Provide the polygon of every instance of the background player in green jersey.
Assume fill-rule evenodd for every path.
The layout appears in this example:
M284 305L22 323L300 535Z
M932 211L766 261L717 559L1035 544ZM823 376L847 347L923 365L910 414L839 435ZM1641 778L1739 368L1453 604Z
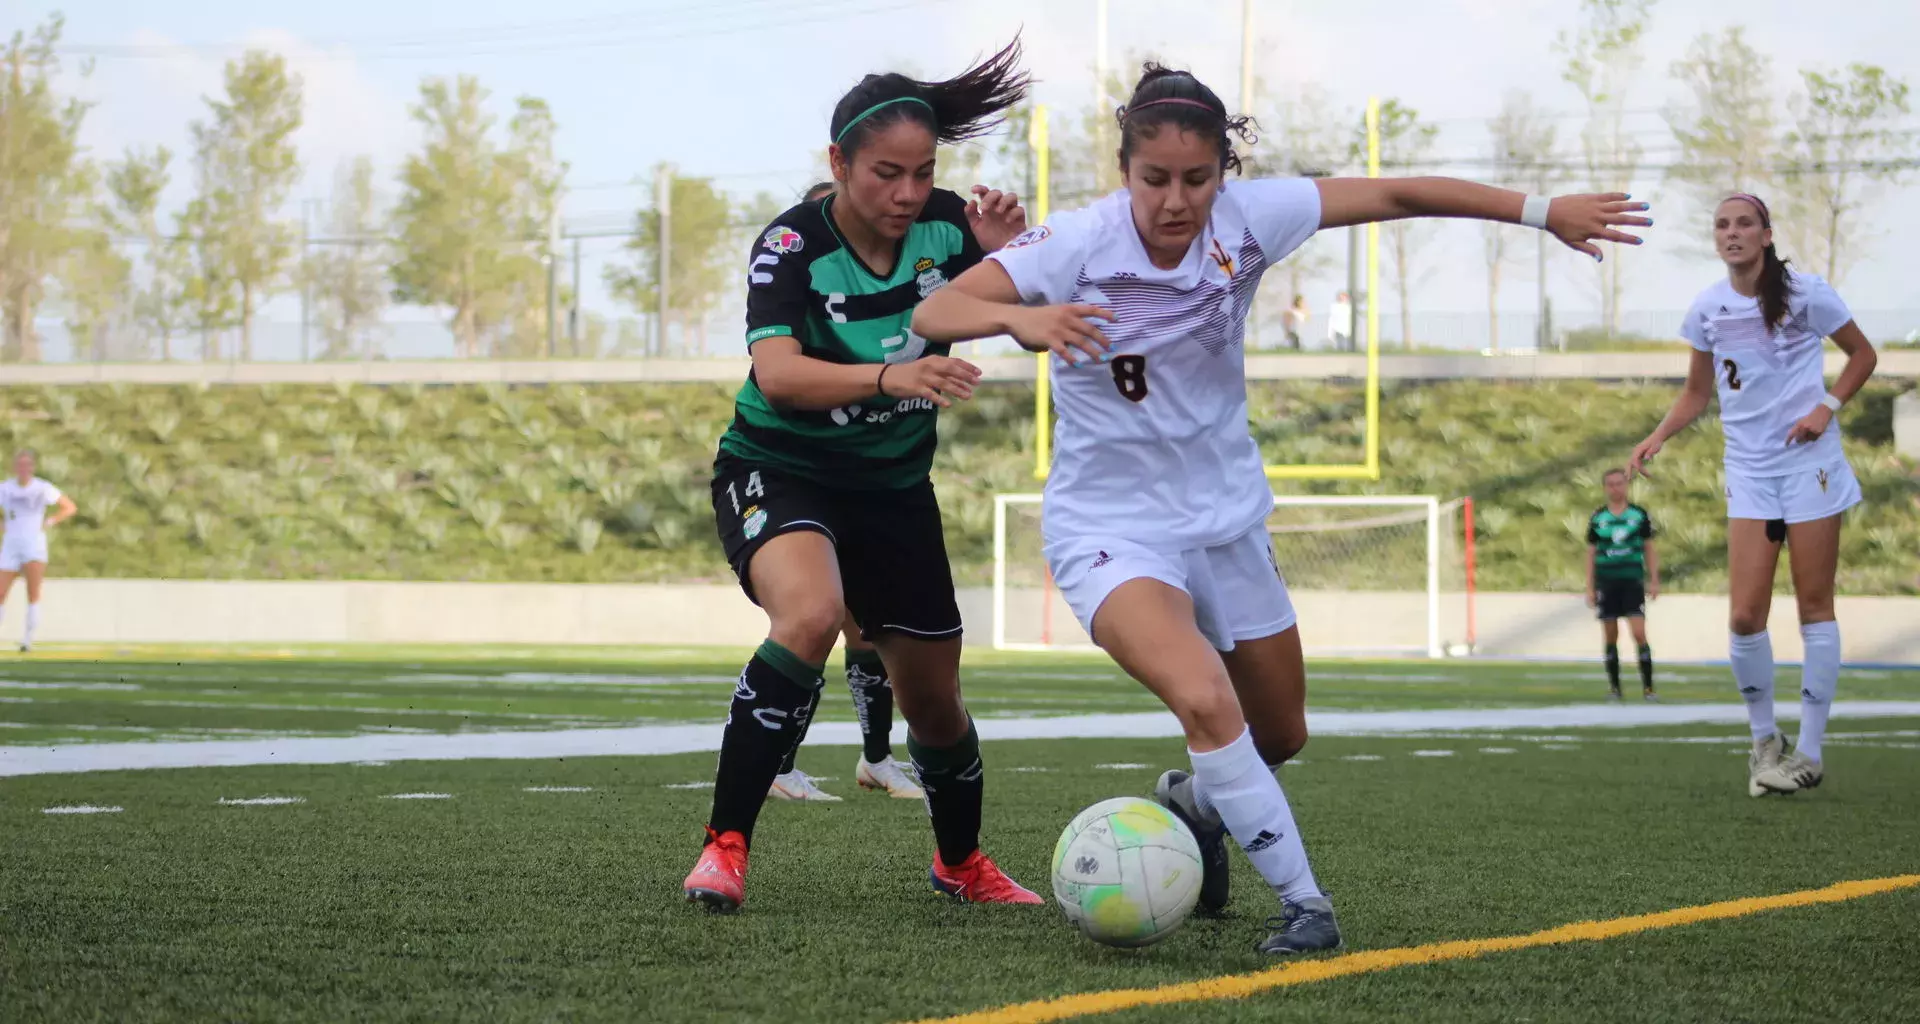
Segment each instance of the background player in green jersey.
M983 135L1026 95L1018 41L963 74L942 82L919 82L899 74L869 75L839 100L828 127L834 194L784 211L755 241L748 261L747 340L754 365L736 400L736 417L720 441L712 487L717 526L730 563L748 595L769 614L770 634L742 672L724 730L705 849L683 886L687 898L727 912L743 902L748 845L768 788L816 707L827 657L848 612L878 648L908 726L908 748L926 798L938 848L929 874L936 889L975 902L1040 903L1039 897L1006 877L978 847L984 779L976 732L959 694L960 622L931 474L937 409L970 397L980 371L908 329L915 305L1026 228L1015 197L976 187L977 203L932 186L936 147Z
M1618 650L1618 620L1626 618L1637 647L1644 700L1655 701L1652 653L1646 636L1645 603L1659 593L1659 570L1653 520L1645 509L1629 501L1629 479L1624 469L1609 469L1603 479L1608 502L1591 516L1587 532L1588 552L1587 603L1596 609L1603 626L1610 699L1621 700L1620 668Z
M862 736L862 752L856 764L855 783L861 788L879 791L895 798L919 800L925 798L922 790L892 756L890 737L893 715L893 694L883 661L874 645L863 637L860 628L849 612L841 623L846 677ZM813 802L839 802L841 798L824 791L811 776L796 766L796 758L807 729L803 723L799 741L792 746L772 784L769 795L780 799ZM802 197L802 203L818 203L836 190L833 181L822 181L810 187Z

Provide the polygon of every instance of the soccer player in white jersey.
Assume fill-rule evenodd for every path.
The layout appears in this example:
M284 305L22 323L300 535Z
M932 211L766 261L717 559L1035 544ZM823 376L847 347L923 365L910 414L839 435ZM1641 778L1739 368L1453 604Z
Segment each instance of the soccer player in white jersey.
M41 598L48 558L47 531L72 517L77 511L75 503L51 483L36 476L36 456L31 450L23 450L14 457L14 476L0 482L0 514L4 514L4 537L0 539L0 615L4 614L4 602L17 576L25 575L28 600L21 651L30 651L39 622ZM55 510L49 518L48 508Z
M1228 902L1223 831L1232 835L1284 904L1258 948L1275 955L1335 948L1341 941L1331 905L1313 875L1285 796L1272 770L1306 743L1305 676L1294 610L1274 561L1265 524L1274 501L1248 421L1243 353L1245 317L1262 273L1323 228L1418 216L1461 217L1529 223L1552 231L1569 246L1600 258L1592 240L1637 242L1615 226L1648 224L1625 195L1537 198L1452 179L1275 179L1222 183L1238 165L1228 133L1250 140L1246 119L1229 117L1218 96L1192 76L1150 64L1119 115L1123 190L1030 231L917 306L912 327L932 343L1010 334L1026 348L1048 352L1058 420L1043 513L1044 545L1053 578L1096 643L1165 703L1182 723L1194 770L1163 775L1156 796L1193 825L1206 863L1200 905L1215 912Z
M1770 213L1760 198L1738 193L1719 204L1714 216L1714 241L1728 274L1696 297L1680 330L1693 349L1686 383L1664 419L1634 451L1629 468L1640 473L1667 441L1703 413L1716 386L1725 440L1725 492L1727 497L1731 667L1749 714L1752 738L1748 790L1752 797L1814 788L1823 780L1822 744L1841 662L1841 641L1833 603L1843 512L1862 501L1861 490L1842 449L1836 413L1870 378L1878 355L1836 292L1819 276L1790 271L1773 246ZM1774 718L1774 656L1766 627L1781 543L1787 543L1803 643L1801 731L1792 753ZM1831 338L1848 358L1831 391L1824 388L1822 339Z

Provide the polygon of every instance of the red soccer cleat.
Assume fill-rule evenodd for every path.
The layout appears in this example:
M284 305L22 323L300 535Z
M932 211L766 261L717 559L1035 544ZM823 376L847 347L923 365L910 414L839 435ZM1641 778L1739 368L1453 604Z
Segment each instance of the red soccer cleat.
M729 913L738 909L744 901L744 881L748 864L748 852L744 836L735 830L716 834L710 827L706 829L708 840L698 861L683 883L686 900L704 903L709 910L718 913Z
M949 867L936 855L929 873L933 887L939 891L968 902L1040 905L1045 903L1042 897L1018 884L1005 874L981 851L977 849L958 866Z

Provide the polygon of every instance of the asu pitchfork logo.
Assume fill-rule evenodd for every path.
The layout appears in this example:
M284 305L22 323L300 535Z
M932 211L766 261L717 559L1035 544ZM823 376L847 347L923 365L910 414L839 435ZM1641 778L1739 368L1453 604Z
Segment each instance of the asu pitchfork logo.
M1213 242L1213 250L1209 255L1227 278L1232 279L1234 275L1235 266L1233 258L1225 251L1217 238Z
M1826 470L1822 469L1817 471L1816 476L1817 481L1823 494L1827 493L1829 484L1829 477Z

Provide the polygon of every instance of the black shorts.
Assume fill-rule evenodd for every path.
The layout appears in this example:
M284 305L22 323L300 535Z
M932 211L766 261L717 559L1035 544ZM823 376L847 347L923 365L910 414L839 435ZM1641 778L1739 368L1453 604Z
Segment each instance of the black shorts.
M1639 618L1645 616L1645 592L1643 582L1638 580L1603 580L1596 582L1597 597L1596 606L1598 619L1609 621L1624 618Z
M829 538L836 550L845 605L868 640L889 632L922 639L946 639L961 636L962 629L938 505L931 480L900 490L847 490L832 488L782 470L723 454L716 462L712 493L718 531L729 563L747 596L757 604L747 567L755 553L771 538L795 531L812 531Z

